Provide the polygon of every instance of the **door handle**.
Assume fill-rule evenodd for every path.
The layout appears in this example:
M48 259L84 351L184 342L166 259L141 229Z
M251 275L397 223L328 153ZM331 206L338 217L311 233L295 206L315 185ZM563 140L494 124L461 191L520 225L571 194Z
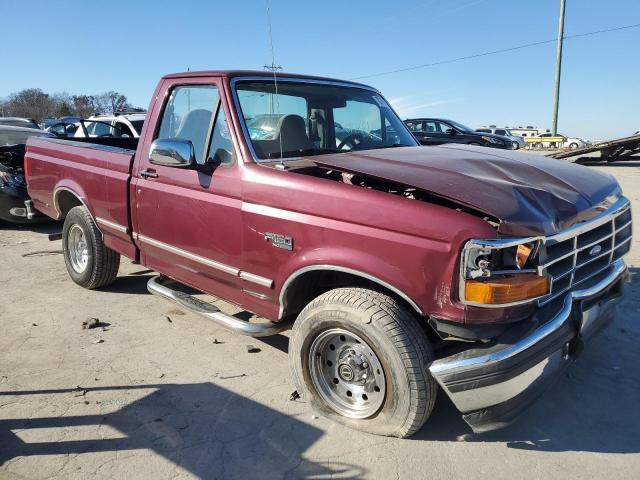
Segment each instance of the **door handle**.
M146 169L148 170L144 170L139 173L139 176L143 178L157 178L158 176L158 174L152 169Z

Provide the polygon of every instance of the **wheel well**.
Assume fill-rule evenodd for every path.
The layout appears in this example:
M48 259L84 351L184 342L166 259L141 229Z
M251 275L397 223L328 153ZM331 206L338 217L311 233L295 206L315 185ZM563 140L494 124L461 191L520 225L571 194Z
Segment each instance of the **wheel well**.
M77 206L82 206L83 202L73 193L67 190L60 190L57 194L55 200L55 204L59 214L59 218L61 219L65 218L69 211L73 208Z
M337 270L311 270L303 273L296 277L289 285L284 285L286 289L281 296L282 320L293 321L306 305L318 296L332 289L346 287L359 287L366 288L386 294L405 306L409 311L414 312L419 316L424 316L417 307L397 292L375 281L356 274Z

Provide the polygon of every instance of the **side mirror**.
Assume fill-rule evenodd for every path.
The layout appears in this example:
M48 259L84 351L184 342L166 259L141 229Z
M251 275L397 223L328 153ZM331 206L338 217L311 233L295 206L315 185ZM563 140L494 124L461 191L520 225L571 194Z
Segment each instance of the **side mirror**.
M180 139L157 139L151 145L149 153L149 161L153 164L174 167L188 167L194 164L195 160L194 148L191 141Z
M456 130L452 128L448 128L445 132L446 134L451 135L456 135L457 133L457 131Z

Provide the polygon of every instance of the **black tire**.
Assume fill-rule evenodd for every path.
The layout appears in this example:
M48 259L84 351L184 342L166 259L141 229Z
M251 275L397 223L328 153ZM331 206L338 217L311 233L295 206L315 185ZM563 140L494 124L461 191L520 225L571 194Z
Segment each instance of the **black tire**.
M72 280L77 284L88 289L95 289L112 284L116 279L120 261L120 255L104 245L101 233L85 206L76 206L69 211L64 222L62 239L63 243L63 254L67 270ZM74 269L70 241L70 231L76 231L79 227L85 239L87 255L85 268L81 270Z
M515 150L519 150L520 146L518 142L512 142L512 149Z
M579 146L578 144L574 142L569 145L569 148L573 150L573 149L577 149Z
M428 368L433 359L432 349L424 332L417 323L417 318L391 296L363 288L339 288L322 294L305 307L296 320L291 335L289 353L293 376L299 393L308 399L314 410L320 414L347 426L374 434L404 438L413 435L423 426L432 411L437 392L437 385ZM379 359L384 371L385 389L383 402L377 411L367 418L357 419L342 415L321 397L311 378L310 359L309 353L315 338L335 328L343 329L360 337Z

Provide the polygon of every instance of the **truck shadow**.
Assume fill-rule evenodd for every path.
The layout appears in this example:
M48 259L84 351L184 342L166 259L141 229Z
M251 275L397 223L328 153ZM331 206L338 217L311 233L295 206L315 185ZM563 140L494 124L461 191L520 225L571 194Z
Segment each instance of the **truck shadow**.
M303 453L322 436L323 432L317 428L211 383L190 384L159 384L47 390L0 392L0 396L15 401L28 401L23 397L38 396L62 396L66 404L75 401L74 411L86 410L92 413L56 417L0 419L0 466L17 457L61 455L129 450L148 450L164 457L180 468L200 478L282 478L288 475L297 478L365 478L367 471L359 467L342 463L319 464L302 458ZM29 441L30 437L41 440L43 435L29 434L32 429L52 429L49 438L61 441ZM80 432L89 432L92 440L76 440ZM114 469L120 468L114 454ZM76 397L78 391L84 392L81 397ZM51 403L61 403L59 397ZM112 475L119 476L116 469Z
M133 274L125 275L119 275L116 281L112 284L106 287L101 288L100 291L105 292L129 294L133 294L137 295L144 294L150 294L147 288L147 283L155 274L145 273L149 271L143 271L143 273L135 272Z
M509 427L499 430L482 434L473 434L449 399L441 390L432 416L422 430L412 438L416 440L432 441L500 442L516 449L551 452L578 451L602 453L640 453L640 416L636 413L640 401L640 353L637 348L640 337L640 325L637 321L640 304L640 268L631 267L632 281L626 288L625 300L619 305L616 320L588 343L583 354L537 402Z
M4 230L23 231L28 231L36 233L47 234L45 235L58 233L62 231L63 223L49 219L45 219L35 223L28 223L24 224L0 222L0 231Z

